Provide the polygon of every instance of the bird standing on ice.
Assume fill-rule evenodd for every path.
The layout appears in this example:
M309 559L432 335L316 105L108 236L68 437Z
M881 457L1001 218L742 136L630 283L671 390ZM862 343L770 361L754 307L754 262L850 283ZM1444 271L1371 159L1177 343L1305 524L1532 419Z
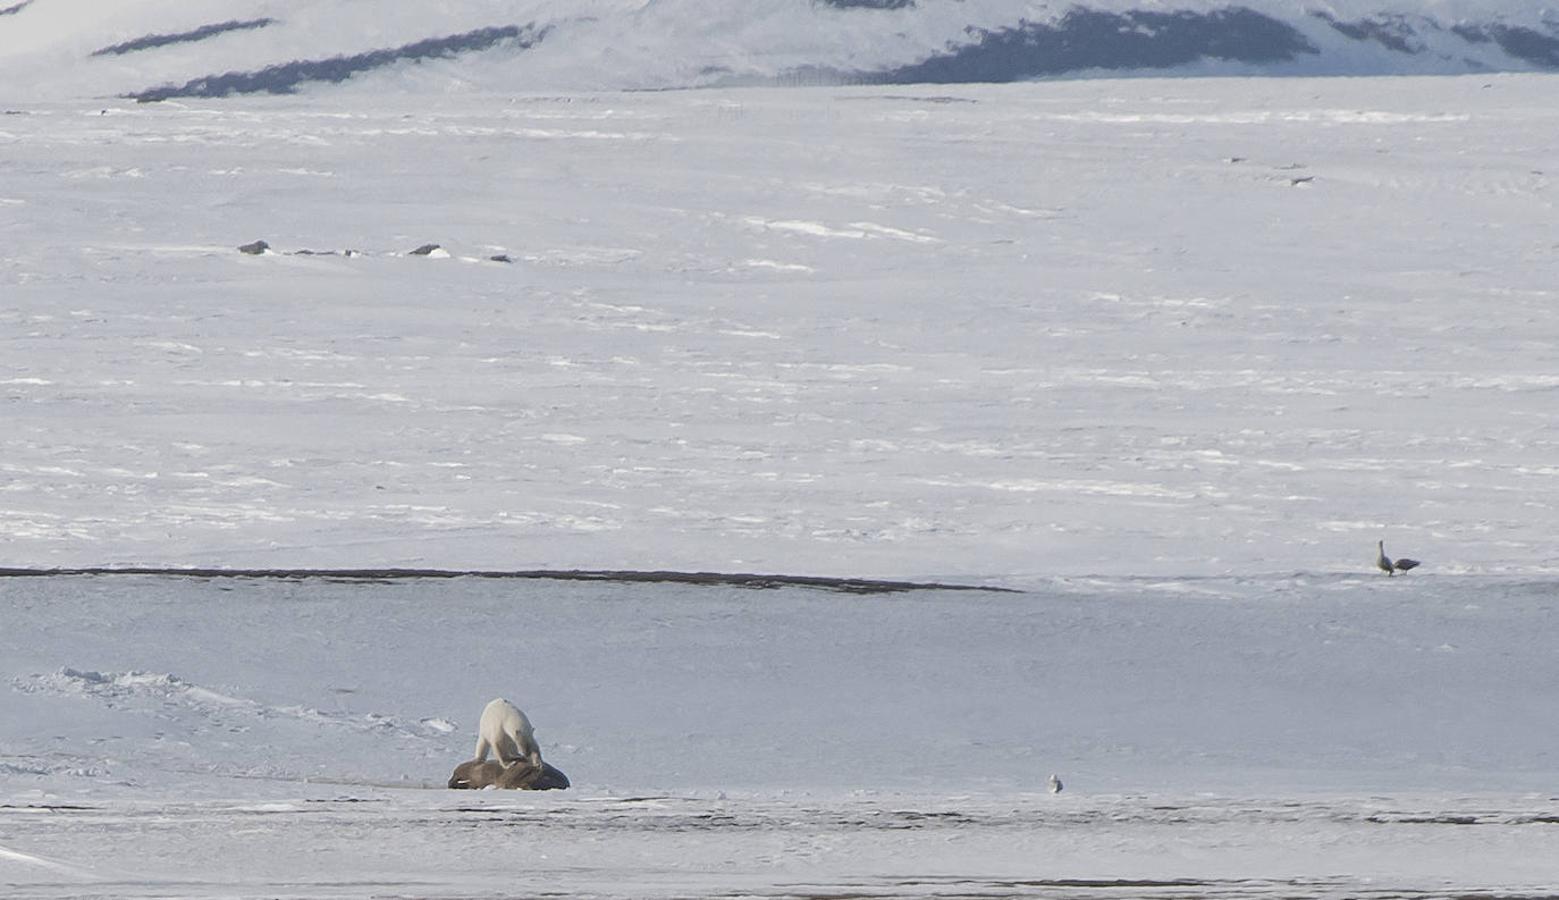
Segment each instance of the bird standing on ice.
M1047 781L1049 791L1053 794L1059 794L1063 789L1063 783L1056 774L1051 774Z
M1394 561L1384 553L1383 540L1378 542L1378 554L1376 563L1377 567L1386 572L1390 578L1394 571L1407 571L1420 565L1419 561L1406 558L1401 558Z

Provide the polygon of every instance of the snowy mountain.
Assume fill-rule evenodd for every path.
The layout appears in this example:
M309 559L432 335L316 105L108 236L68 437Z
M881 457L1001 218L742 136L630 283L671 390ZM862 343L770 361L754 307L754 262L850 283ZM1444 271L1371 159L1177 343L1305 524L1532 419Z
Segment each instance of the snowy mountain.
M1072 74L1135 72L1306 75L1428 74L1559 69L1559 12L1540 0L1281 2L1274 0L1094 0L1085 4L1000 0L764 0L736 4L697 0L467 0L411 4L369 0L278 2L140 0L103 7L83 0L21 0L0 11L0 96L125 95L143 99L294 91L368 76L438 89L656 89L748 83L939 83L1002 82Z

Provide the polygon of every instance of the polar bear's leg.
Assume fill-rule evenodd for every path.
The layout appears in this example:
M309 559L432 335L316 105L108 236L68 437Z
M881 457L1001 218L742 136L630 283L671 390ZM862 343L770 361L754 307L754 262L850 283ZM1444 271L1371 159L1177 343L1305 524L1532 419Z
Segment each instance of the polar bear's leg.
M485 736L479 736L474 754L473 759L477 761L482 761L486 760L489 750L489 742Z
M500 762L506 767L527 760L533 767L540 768L541 758L539 747L528 730L517 727L509 731L507 727L493 742L494 750Z
M502 765L507 766L514 762L518 755L514 745L514 739L506 732L501 732L493 737L493 747L496 758Z

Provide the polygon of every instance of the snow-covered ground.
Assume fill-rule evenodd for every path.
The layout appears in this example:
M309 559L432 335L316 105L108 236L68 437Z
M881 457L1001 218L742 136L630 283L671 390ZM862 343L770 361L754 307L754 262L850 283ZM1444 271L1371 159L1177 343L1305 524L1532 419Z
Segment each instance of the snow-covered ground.
M0 124L0 566L156 565L737 570L944 580L1022 588L1023 594L918 592L862 597L814 590L475 580L369 583L120 577L0 579L0 884L8 896L489 897L536 894L838 896L1535 895L1559 891L1555 507L1559 505L1559 327L1551 75L1449 79L1109 81L1013 86L588 94L387 93L371 78L319 96L198 102L6 101ZM477 711L494 694L519 701L575 789L557 795L455 794L436 789L471 748ZM1371 568L1379 538L1425 565L1391 580Z
M1555 572L1559 478L1559 249L1555 242L1553 76L1457 79L1125 81L990 87L491 96L375 95L367 82L324 97L175 104L20 105L0 120L0 477L0 555L10 565L128 563L726 569L903 577L1360 571L1379 540L1437 573ZM280 252L255 258L233 248L258 238ZM448 258L406 255L434 241Z
M1364 889L1402 897L1553 892L1559 819L1553 583L1501 578L1358 576L1244 579L1059 579L1020 595L931 592L859 597L822 591L463 580L351 583L110 577L0 580L0 680L0 880L10 896L346 897L655 896L1358 896ZM548 760L571 776L574 789L549 795L447 792L441 784L472 748L477 712L497 692L528 710ZM1052 770L1067 784L1059 796L1044 791Z

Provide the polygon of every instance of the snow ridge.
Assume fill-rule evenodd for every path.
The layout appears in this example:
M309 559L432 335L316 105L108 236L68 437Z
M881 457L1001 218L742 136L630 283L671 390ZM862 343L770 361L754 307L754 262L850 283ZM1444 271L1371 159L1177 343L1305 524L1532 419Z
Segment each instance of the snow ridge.
M136 671L104 672L63 667L55 672L15 678L12 685L20 692L84 697L97 701L110 709L154 711L160 708L179 708L203 718L215 720L248 719L286 719L366 733L391 734L416 737L441 737L455 732L459 726L444 718L432 717L411 721L398 717L373 713L357 715L329 713L301 705L277 706L219 691L186 681L173 674Z

